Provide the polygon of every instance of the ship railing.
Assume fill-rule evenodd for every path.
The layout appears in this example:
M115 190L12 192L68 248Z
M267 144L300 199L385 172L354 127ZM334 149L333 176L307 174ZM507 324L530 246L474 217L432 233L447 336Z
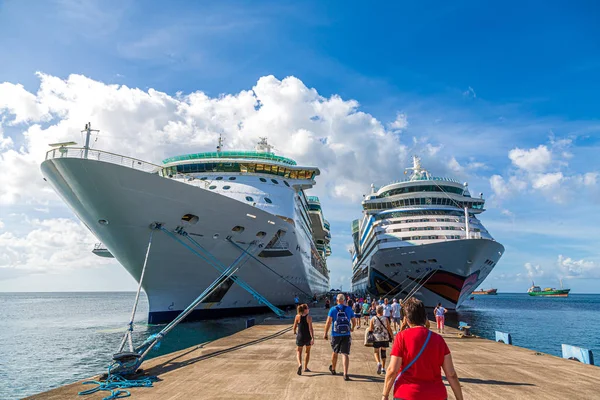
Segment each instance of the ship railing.
M106 246L103 243L99 242L97 243L95 243L93 251L101 250L107 250Z
M125 156L105 151L89 149L87 152L87 159L111 163L150 173L156 172L162 169L161 166L130 157ZM60 147L47 151L45 160L61 158L85 158L86 153L85 148L75 147Z

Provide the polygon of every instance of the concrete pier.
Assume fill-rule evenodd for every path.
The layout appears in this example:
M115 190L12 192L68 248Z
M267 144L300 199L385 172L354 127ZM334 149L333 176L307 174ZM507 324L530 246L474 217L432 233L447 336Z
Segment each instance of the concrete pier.
M141 366L147 374L160 377L153 388L131 388L132 399L276 399L380 399L383 386L383 375L377 375L372 348L363 347L364 327L354 331L350 362L350 382L344 381L341 375L332 376L329 372L331 349L328 341L323 340L324 310L312 310L311 314L322 317L315 324L316 342L312 349L309 367L313 372L297 375L295 338L291 330L291 320L272 319L232 335L201 346L196 346L147 361ZM466 399L587 399L598 398L600 391L600 368L514 346L479 338L459 339L457 329L447 328L444 336L450 348ZM100 392L83 397L76 395L79 391L91 388L78 382L30 397L34 399L69 399L96 400L107 396L108 392ZM450 400L455 398L446 382ZM342 371L340 358L337 370Z

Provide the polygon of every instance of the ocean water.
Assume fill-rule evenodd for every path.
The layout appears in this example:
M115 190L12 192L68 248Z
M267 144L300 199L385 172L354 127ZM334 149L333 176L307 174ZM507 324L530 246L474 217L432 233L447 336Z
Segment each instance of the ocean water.
M104 372L123 335L129 316L135 293L0 293L0 320L2 324L0 331L0 400L17 399ZM560 356L562 342L592 349L598 359L600 351L600 295L571 295L567 298L536 298L523 294L500 294L496 296L476 296L475 300L469 301L455 314L448 313L447 324L456 325L458 320L470 323L476 334L493 340L495 330L511 332L514 345ZM151 352L152 356L157 356L229 335L244 328L246 317L180 324L166 337L159 350ZM148 326L145 322L147 311L146 299L142 296L136 319L134 342L139 343L150 334L158 332L162 326ZM271 314L257 316L257 322Z
M16 399L44 391L106 371L112 356L118 348L131 314L135 293L121 292L95 292L91 293L0 293L0 320L2 324L0 331L0 400ZM244 328L247 317L235 318L180 324L163 340L159 349L151 352L151 358L229 335ZM142 293L134 327L134 343L140 343L149 335L160 331L162 326L150 326L146 324L148 308L146 297ZM271 315L265 314L257 317L257 322Z
M570 294L567 298L533 297L526 294L501 294L494 296L476 295L473 300L467 300L456 313L448 314L447 323L457 327L459 319L470 324L474 333L483 337L494 340L496 330L511 333L514 345L561 357L561 344L568 344L589 349L594 353L596 360L600 359L600 294Z

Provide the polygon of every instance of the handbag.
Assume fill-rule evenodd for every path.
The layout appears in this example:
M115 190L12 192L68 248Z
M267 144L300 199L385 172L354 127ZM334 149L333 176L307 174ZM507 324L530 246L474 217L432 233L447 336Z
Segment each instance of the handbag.
M364 346L368 347L372 347L374 342L375 342L375 338L373 332L368 330L365 330L364 345Z
M388 329L387 330L387 325L383 323L379 317L380 316L376 316L377 319L382 326L385 331L388 335L388 342L391 343L392 343L394 339L393 338L393 333L392 335ZM386 318L388 317L383 317Z

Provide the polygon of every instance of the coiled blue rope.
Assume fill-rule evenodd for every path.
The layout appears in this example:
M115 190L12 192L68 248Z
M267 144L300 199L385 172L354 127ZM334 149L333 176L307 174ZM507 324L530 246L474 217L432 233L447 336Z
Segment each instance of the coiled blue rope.
M130 390L119 390L122 389L127 389L137 387L153 387L154 382L158 381L157 376L149 376L141 379L129 380L118 374L110 374L110 367L109 369L109 374L105 381L97 381L93 380L89 381L85 381L81 384L96 384L97 386L91 389L79 392L78 395L86 395L98 392L99 391L109 391L112 393L108 396L103 398L103 400L111 400L123 398L131 396Z

